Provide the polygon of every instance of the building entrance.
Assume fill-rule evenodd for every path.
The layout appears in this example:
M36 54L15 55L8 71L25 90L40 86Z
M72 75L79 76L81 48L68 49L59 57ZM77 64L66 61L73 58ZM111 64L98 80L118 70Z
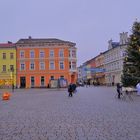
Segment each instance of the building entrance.
M26 77L20 77L20 88L25 88L26 86Z

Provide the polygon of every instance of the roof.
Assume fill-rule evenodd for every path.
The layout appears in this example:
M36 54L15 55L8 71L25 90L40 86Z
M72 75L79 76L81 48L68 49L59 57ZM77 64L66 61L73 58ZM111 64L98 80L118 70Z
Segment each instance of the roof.
M105 52L102 52L96 56L90 59L83 63L83 65L85 65L89 63L94 60L101 55L102 55L107 51L103 51Z
M26 39L20 39L19 42L18 40L16 44L30 44L43 43L64 43L74 46L77 44L69 41L66 41L54 38L32 38L30 37Z
M0 43L0 48L4 48L15 47L15 44L13 43Z
M120 43L118 42L113 42L111 43L113 48L116 47L120 46Z

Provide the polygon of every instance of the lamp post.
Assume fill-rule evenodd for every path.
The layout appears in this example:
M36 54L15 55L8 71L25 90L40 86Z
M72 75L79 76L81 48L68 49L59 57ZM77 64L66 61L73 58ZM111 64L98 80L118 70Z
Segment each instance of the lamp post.
M12 69L12 92L14 92L14 69Z
M11 85L12 92L14 92L14 68L12 68L8 71L10 71Z

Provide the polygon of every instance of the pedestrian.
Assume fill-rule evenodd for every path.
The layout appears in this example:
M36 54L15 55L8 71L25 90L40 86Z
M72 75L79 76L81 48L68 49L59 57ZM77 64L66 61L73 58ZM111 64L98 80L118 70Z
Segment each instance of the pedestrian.
M90 80L89 81L88 79L87 84L90 88Z
M73 87L71 82L68 87L69 97L72 97L73 95Z
M140 81L136 86L137 91L137 95L140 95Z
M73 93L76 93L77 91L76 87L77 89L77 87L75 83L73 85L72 83Z
M120 99L120 97L122 93L121 94L122 89L122 85L121 87L120 83L117 83L117 89L118 95L118 99Z
M14 84L12 84L12 92L14 92Z

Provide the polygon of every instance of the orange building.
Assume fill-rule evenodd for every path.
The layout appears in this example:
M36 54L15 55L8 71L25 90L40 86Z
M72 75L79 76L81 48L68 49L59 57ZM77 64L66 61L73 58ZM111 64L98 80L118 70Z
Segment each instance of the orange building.
M50 80L63 78L67 80L68 83L72 82L76 82L77 78L77 65L76 50L77 50L75 46L77 44L70 42L52 38L44 39L34 39L30 37L27 39L21 39L16 43L17 53L17 86L22 88L39 87L47 87L50 81Z

